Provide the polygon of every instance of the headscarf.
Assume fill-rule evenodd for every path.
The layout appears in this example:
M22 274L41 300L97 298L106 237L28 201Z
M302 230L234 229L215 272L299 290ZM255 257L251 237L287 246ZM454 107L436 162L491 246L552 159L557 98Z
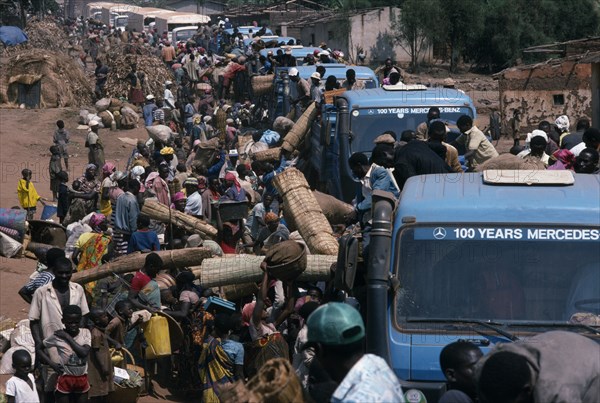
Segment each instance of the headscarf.
M97 232L100 229L98 228L106 219L105 214L95 213L90 217L89 223L93 230Z
M556 163L548 167L549 170L563 170L561 169L569 170L573 170L573 166L575 162L576 157L570 150L566 149L559 149L551 155L558 161Z
M95 164L91 163L85 166L85 170L84 173L90 169L97 169L97 166Z
M184 193L182 192L177 192L172 198L172 202L174 203L182 200L186 200L186 197Z
M256 302L253 302L255 301L245 304L242 310L242 324L245 326L250 326L250 324Z
M131 178L137 180L141 182L141 174L142 176L145 172L145 169L141 166L138 165L138 166L133 167L131 170Z
M569 130L570 122L569 123L569 118L565 115L560 115L555 121L555 125L562 131L560 132L565 132Z
M526 143L527 144L529 144L530 143L532 138L537 136L542 137L548 142L548 137L546 132L542 130L537 129L535 130L534 130L530 133L527 134Z
M174 149L171 147L165 147L160 150L160 155L170 155L174 154Z
M234 174L230 171L225 174L225 180L228 181L232 181L235 187L238 192L241 190L241 185L238 180L238 179L235 174Z
M273 212L267 212L264 216L264 220L265 224L269 224L274 222L279 221L279 217Z
M116 168L114 164L110 162L107 162L103 165L102 170L103 174L107 176L111 174Z

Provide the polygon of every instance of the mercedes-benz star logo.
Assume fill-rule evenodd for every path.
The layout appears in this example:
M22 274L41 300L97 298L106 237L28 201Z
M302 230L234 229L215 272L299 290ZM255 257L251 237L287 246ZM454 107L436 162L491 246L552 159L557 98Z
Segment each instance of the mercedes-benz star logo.
M434 229L433 234L434 238L438 240L444 239L446 236L446 231L445 229L441 227L438 227Z

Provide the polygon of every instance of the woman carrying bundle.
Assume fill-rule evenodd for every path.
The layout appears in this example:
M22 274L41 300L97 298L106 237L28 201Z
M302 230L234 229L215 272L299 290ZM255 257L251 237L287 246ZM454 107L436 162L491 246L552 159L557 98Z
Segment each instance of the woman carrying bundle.
M246 374L249 378L255 375L265 362L273 358L284 358L289 361L289 348L287 343L281 334L278 330L279 327L294 310L295 302L296 289L292 283L287 283L287 300L284 309L278 313L276 308L273 305L270 315L267 309L271 304L270 300L267 296L271 280L266 270L266 262L261 263L261 269L265 271L259 292L253 308L251 317L249 321L249 329L252 342L246 345L245 358L245 362ZM248 314L249 308L245 307L242 313L243 317ZM274 315L278 316L273 320Z

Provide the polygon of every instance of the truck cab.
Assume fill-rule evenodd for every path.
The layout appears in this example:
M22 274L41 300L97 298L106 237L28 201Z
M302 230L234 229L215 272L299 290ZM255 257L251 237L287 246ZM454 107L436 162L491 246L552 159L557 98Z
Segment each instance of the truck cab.
M491 170L481 173L473 173L417 176L407 181L397 206L383 194L374 195L373 234L367 271L368 294L367 349L387 359L405 389L420 389L430 402L436 402L446 390L445 379L439 365L439 355L444 346L458 340L470 341L486 352L497 343L508 343L551 330L575 331L600 343L600 328L569 322L574 314L600 314L600 175L574 174L570 171L510 171Z
M178 43L181 42L185 43L190 39L198 32L198 26L191 25L193 26L185 26L174 28L171 33L171 38L174 43Z
M399 85L345 92L335 98L334 106L323 110L319 131L313 123L310 154L305 172L309 172L308 179L312 186L327 192L340 200L351 201L356 195L356 181L348 164L348 159L354 152L363 152L369 155L374 146L374 139L386 131L393 130L399 139L401 132L408 129L415 130L419 124L426 121L426 116L430 107L435 106L440 107L441 119L454 123L463 113L475 119L476 110L470 97L460 90L443 88L430 88L420 85ZM326 183L321 179L326 177Z

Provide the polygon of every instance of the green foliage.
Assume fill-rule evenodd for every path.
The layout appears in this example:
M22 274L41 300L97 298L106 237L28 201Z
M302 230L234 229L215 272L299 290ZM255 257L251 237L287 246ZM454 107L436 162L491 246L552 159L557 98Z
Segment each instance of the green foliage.
M408 53L411 58L411 67L413 71L417 71L419 66L419 60L422 53L435 37L438 32L433 28L437 26L435 15L440 0L405 0L402 4L401 10L399 14L393 16L391 24L391 33L393 42L400 46Z
M395 42L405 48L413 61L413 66L417 67L416 61L422 50L418 45L435 42L445 45L450 52L450 69L455 70L460 59L475 63L480 67L493 71L513 65L517 60L523 57L521 50L527 47L549 43L579 39L600 34L600 1L596 0L402 0L399 4L402 13L392 25L392 31ZM544 54L542 60L548 57Z

